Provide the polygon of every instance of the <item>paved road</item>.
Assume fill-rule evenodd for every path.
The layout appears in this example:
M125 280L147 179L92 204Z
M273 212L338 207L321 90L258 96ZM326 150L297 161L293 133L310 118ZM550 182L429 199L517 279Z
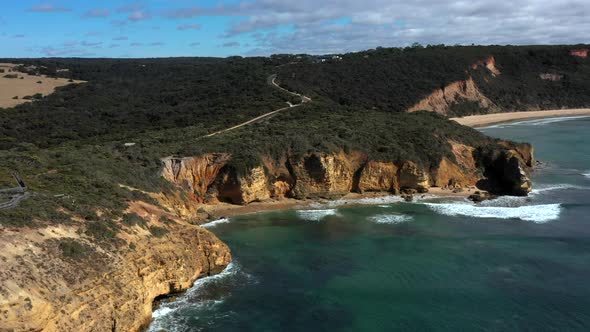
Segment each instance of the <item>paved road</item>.
M226 129L220 130L201 137L210 137L226 132L231 131L250 124L259 122L264 120L278 113L289 109L298 107L304 104L312 101L312 99L308 97L295 92L290 91L283 88L276 83L276 74L268 77L267 79L268 83L274 87L291 95L301 98L301 102L298 104L292 104L291 102L287 101L288 106L283 108L278 109L264 114L242 123Z

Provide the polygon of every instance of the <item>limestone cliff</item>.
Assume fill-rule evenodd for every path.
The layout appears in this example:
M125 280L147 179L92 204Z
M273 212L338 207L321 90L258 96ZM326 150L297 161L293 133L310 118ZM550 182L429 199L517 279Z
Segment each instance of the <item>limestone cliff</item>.
M500 141L500 143L490 142L476 147L463 145L456 142L448 141L452 148L452 156L442 158L436 165L425 166L411 161L399 161L395 162L371 159L360 151L326 153L314 152L299 156L291 155L287 152L277 160L262 155L260 165L247 170L246 175L238 176L233 168L226 166L231 157L220 160L220 164L212 168L219 170L216 174L208 174L207 182L211 184L206 190L186 184L194 182L203 182L197 174L191 173L191 169L201 169L193 165L210 163L209 155L198 156L190 158L167 158L163 160L162 176L168 179L180 189L193 188L186 196L194 197L194 203L223 201L239 204L247 204L251 202L290 197L298 199L313 198L333 198L342 196L352 192L380 192L397 193L404 190L413 190L426 193L430 187L463 187L478 186L483 189L503 194L526 195L531 185L528 175L533 159L533 151L531 145ZM170 173L172 164L179 166L178 177Z
M533 162L533 148L528 144L514 144L511 146L503 141L504 149L494 149L486 146L480 147L475 151L476 158L483 167L484 171L484 178L478 181L477 185L483 189L499 194L505 194L519 196L525 196L532 190L532 183L529 177L528 172Z
M88 238L76 224L30 229L22 228L0 230L0 260L3 267L0 271L0 331L139 331L149 323L154 299L162 295L189 288L197 278L220 272L231 260L228 247L205 229L187 224L181 220L153 206L139 202L132 202L129 210L138 214L146 220L148 227L133 226L118 232L116 241L101 245L95 238ZM166 229L167 234L152 235L147 227Z

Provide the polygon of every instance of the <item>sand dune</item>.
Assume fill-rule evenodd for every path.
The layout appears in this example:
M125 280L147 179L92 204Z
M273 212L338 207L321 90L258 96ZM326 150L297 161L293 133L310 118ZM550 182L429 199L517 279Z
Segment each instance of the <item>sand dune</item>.
M71 82L67 79L61 78L52 78L44 76L36 76L14 71L11 71L16 64L0 63L0 69L4 69L4 73L0 73L0 108L10 108L23 103L31 102L22 98L26 96L32 96L40 92L44 96L48 95L54 92L56 88L70 84L81 83L85 81L75 81ZM17 74L18 78L6 78L5 75L12 75ZM14 99L14 97L18 97L18 99Z

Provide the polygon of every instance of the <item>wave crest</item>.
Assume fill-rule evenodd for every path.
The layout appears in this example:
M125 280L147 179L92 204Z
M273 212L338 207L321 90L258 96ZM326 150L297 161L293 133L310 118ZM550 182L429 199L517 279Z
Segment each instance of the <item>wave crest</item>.
M178 310L190 307L209 307L218 305L224 302L224 299L214 299L199 301L197 304L194 300L194 297L201 293L206 286L220 282L229 278L235 278L239 275L249 281L255 281L254 277L244 272L237 263L231 262L223 271L215 275L202 278L196 280L192 287L188 289L185 293L170 302L163 302L157 309L152 312L152 316L153 320L149 327L148 332L152 332L164 330L175 332L174 326L166 326L169 325L174 325L169 321L172 315Z
M440 204L424 203L432 210L443 215L454 216L461 216L477 218L515 219L530 221L537 223L543 223L558 219L561 211L561 204L528 205L513 207L483 206L478 206L473 204L463 203Z
M298 217L305 220L310 221L319 221L325 217L334 215L338 215L337 210L335 209L325 209L321 210L297 210L296 212Z
M228 223L230 222L229 218L222 218L217 220L216 220L200 225L202 227L207 228L214 227L220 224L224 223Z
M394 214L382 214L380 215L373 216L367 219L374 222L376 223L387 224L397 224L407 222L413 220L413 217L408 215Z

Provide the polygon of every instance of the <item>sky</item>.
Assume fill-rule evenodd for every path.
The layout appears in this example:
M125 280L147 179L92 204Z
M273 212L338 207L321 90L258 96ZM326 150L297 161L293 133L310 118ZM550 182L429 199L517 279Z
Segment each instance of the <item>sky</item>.
M165 0L128 1L124 0L58 0L42 2L27 0L0 0L0 57L136 57L264 55L279 53L306 53L313 54L342 53L378 47L404 47L417 42L422 44L505 45L590 43L590 0L311 0Z

